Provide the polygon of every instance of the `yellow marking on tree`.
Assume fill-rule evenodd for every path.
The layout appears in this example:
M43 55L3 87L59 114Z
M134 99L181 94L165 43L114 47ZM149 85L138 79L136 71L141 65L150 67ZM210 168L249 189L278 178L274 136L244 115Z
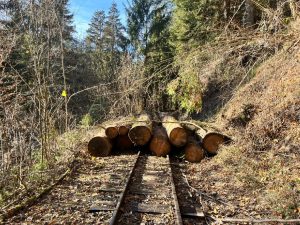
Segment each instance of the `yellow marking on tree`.
M67 91L65 90L63 90L61 96L63 97L67 97Z

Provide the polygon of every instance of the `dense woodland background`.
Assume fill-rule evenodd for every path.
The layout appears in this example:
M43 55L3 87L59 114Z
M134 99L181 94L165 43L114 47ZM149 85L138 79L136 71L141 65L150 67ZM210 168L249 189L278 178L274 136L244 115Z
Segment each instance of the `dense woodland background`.
M77 40L74 36L74 27L67 0L1 0L0 5L0 157L1 164L0 187L0 204L5 205L8 199L18 198L21 192L31 193L35 187L45 185L60 174L69 159L69 151L73 152L75 140L79 139L87 127L118 116L136 114L146 111L179 111L182 115L202 119L212 119L235 95L238 89L254 78L258 67L283 49L288 50L299 42L299 1L292 0L133 0L126 5L127 25L122 24L116 4L112 4L109 13L99 10L95 12L84 40ZM247 125L256 109L252 103L241 107L244 113L230 121L242 127ZM256 140L256 145L267 148L268 140ZM296 212L291 209L290 215Z

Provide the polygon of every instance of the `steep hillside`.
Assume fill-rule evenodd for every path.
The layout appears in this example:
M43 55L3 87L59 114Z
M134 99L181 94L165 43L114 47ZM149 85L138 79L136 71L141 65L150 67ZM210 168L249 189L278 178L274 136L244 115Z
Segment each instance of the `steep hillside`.
M279 52L258 67L252 80L238 90L217 116L217 124L234 138L234 144L223 147L215 158L207 160L200 166L191 166L189 170L193 185L207 192L214 192L229 204L224 205L219 202L209 201L208 208L212 214L230 216L235 215L259 218L263 217L296 218L300 217L300 181L299 177L300 171L300 81L300 49L298 41L291 47Z

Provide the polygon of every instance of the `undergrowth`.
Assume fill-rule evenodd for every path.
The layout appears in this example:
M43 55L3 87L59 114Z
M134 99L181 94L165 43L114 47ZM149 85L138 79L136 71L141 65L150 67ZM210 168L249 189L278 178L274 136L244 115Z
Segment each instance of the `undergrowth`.
M204 47L193 52L185 53L193 57L179 57L178 59L184 71L179 73L179 79L190 70L198 74L202 91L201 106L202 110L200 114L194 114L195 118L213 121L218 128L233 138L233 145L223 147L215 158L206 162L202 166L202 171L214 171L209 185L214 186L213 181L217 180L221 187L226 186L230 183L235 200L244 199L244 196L251 196L252 201L240 203L246 207L256 210L261 216L285 218L298 218L300 214L300 170L299 166L300 156L300 67L299 22L297 27L277 34L259 33L242 35L236 33L227 38L227 43L221 34L217 43L209 43ZM192 58L195 66L192 70L188 65L188 62ZM207 58L201 57L206 52ZM217 191L225 191L221 189Z
M297 58L300 53L299 46L295 46L292 52L288 52L283 50L262 64L257 70L256 76L246 85L239 89L230 102L224 107L217 120L222 125L223 129L230 133L235 139L235 144L229 147L224 147L219 154L212 162L222 165L220 173L229 174L231 180L241 187L247 192L255 193L253 197L258 199L259 205L268 209L275 215L285 218L294 218L299 217L300 187L299 173L300 147L300 78L298 72L300 69L300 64Z

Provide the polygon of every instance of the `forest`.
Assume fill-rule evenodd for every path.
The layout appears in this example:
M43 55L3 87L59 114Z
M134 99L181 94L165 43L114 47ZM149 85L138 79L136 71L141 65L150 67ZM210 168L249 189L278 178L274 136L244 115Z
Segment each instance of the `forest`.
M259 199L261 207L271 208L272 214L285 218L299 218L300 210L299 150L300 136L300 97L299 64L300 2L295 0L132 0L125 3L126 23L122 22L117 4L113 2L108 12L101 9L100 0L83 39L76 38L75 27L68 0L0 0L0 198L0 213L5 214L6 210L47 187L61 176L82 153L80 149L86 134L94 126L108 120L126 116L134 116L146 112L156 113L169 112L180 116L181 120L192 119L209 123L234 137L234 144L221 150L217 158L205 164L209 172L217 163L225 166L216 169L220 174L227 174L230 184L235 178L244 185L242 189L246 189ZM253 194L256 188L263 192ZM238 177L232 178L233 173Z

